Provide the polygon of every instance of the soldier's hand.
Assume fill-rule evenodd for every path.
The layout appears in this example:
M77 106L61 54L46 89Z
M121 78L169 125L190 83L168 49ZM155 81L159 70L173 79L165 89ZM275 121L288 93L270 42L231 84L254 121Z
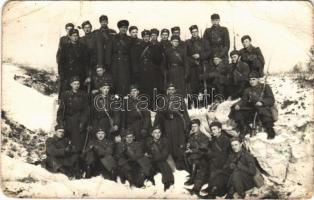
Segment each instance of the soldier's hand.
M90 147L88 148L93 149L94 147L94 145L90 145Z
M80 122L79 127L80 133L83 129L83 123L81 123Z
M115 138L115 142L118 143L120 143L122 139L121 140L121 136L116 136Z
M68 145L65 149L65 153L69 153L71 149L72 148Z
M116 125L115 124L112 128L112 129L114 132L118 130L118 126Z
M194 54L191 56L195 59L199 59L200 57L200 55L198 54Z
M90 77L89 77L85 79L84 84L90 83L91 81Z
M258 102L257 101L255 105L258 106L263 106L263 103L259 101Z
M98 90L92 90L92 94L94 94L98 93Z
M236 105L235 108L235 110L240 110L240 106L238 105Z

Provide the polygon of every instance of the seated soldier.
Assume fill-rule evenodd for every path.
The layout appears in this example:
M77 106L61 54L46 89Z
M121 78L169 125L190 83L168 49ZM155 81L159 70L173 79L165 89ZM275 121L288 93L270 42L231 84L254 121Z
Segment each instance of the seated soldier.
M210 128L213 137L210 143L210 147L207 154L208 162L210 167L209 168L210 175L208 181L208 189L207 187L208 197L206 198L213 199L217 196L221 196L226 195L227 191L226 185L228 180L228 176L221 170L228 158L230 151L230 142L229 138L226 133L222 129L222 124L219 122L213 122L210 124Z
M164 185L164 191L165 191L170 188L170 186L174 184L174 178L171 167L167 161L167 160L170 155L169 149L168 145L169 145L168 141L165 137L161 137L161 132L160 127L156 126L152 128L151 133L152 137L148 138L145 147L145 156L149 157L151 159L153 167L162 174L162 182Z
M223 166L224 171L230 175L227 187L228 187L228 193L226 198L231 199L233 198L235 193L237 193L241 199L245 199L245 191L249 190L255 186L253 178L256 173L256 167L254 159L252 155L248 152L242 149L242 145L239 138L232 138L230 141L233 152L229 156L227 161L224 167Z
M123 138L124 140L122 141L120 136L116 136L115 141L117 142L116 151L116 157L118 161L118 174L122 180L129 180L130 186L143 187L146 179L150 180L155 185L152 173L152 166L150 160L146 157L144 155L143 147L142 143L134 141L135 138L133 132L129 130L124 130L122 133L124 137Z
M102 174L104 178L115 180L115 176L116 162L113 157L114 143L107 138L106 139L106 135L105 131L100 128L96 130L96 138L90 141L89 142L85 151L84 154L85 161L87 165L86 175L85 178L89 178L92 176L96 176L100 174Z
M190 176L189 180L185 182L185 185L194 185L193 189L190 192L194 194L199 194L201 188L206 182L206 176L207 172L206 168L205 157L204 155L207 151L208 146L209 142L209 138L203 133L200 130L200 120L198 119L195 119L191 120L191 131L190 136L188 140L187 146L187 150L185 152L187 159L188 162L191 167L190 168Z
M96 73L92 75L91 89L92 93L92 94L96 94L100 92L99 89L102 83L107 82L111 88L113 83L111 74L107 73L103 67L99 65L97 65L96 69Z
M256 128L257 116L261 121L264 128L265 128L268 135L267 139L273 139L275 136L275 132L273 128L274 122L272 115L271 107L273 106L275 101L274 96L272 90L269 85L265 84L259 84L259 76L255 71L250 74L250 87L245 90L243 95L240 101L234 105L229 116L232 119L237 123L241 138L244 138L245 134L250 130L249 123L253 123L253 128Z
M77 149L71 142L68 138L64 137L64 133L65 129L62 125L57 125L55 128L55 132L54 136L47 139L46 142L46 155L47 153L46 164L47 170L48 170L54 173L60 172L70 177L80 178L79 159L79 155Z

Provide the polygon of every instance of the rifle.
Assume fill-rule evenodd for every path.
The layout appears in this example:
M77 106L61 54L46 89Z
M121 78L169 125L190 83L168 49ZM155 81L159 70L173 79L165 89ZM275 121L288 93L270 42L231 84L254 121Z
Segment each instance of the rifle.
M234 23L233 26L233 47L235 51L236 49L236 36L234 28Z
M207 82L205 78L206 68L205 62L203 59L202 63L203 67L204 81L203 79L204 93L203 91L204 95L204 99L202 100L204 100L204 104L207 110L207 102L208 104L207 99ZM202 35L202 30L200 30L202 38L203 46L204 50L205 48L206 42L205 44L204 37ZM206 25L206 30L207 28L207 23Z
M83 153L85 151L86 147L89 137L91 130L90 126L91 128L92 119L91 121L92 114L91 107L89 107L89 116L87 128L87 132L85 137L83 149ZM91 101L91 82L89 82L87 87L88 99L89 104ZM91 69L89 69L89 77L91 81Z

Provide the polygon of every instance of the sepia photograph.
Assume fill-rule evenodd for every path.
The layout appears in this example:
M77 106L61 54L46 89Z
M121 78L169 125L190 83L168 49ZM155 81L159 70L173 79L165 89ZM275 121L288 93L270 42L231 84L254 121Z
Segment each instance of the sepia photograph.
M312 199L314 195L314 12L312 1L82 1L72 1L10 0L2 3L1 42L1 147L0 163L1 198L54 199L265 199Z

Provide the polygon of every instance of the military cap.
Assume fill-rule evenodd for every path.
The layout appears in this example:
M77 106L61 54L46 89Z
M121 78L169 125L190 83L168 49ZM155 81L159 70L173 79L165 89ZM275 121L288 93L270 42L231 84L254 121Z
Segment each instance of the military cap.
M111 87L110 83L109 83L106 81L101 81L99 84L99 89L105 86L107 86Z
M211 20L220 19L220 16L217 14L215 13L211 15Z
M171 28L171 32L174 33L176 31L180 31L180 27L176 26Z
M193 25L189 27L190 32L191 32L195 29L199 30L198 29L198 26L197 25Z
M242 41L242 44L245 39L249 39L249 41L251 41L251 37L249 35L245 35L241 37L241 43Z
M92 25L89 20L85 21L84 21L81 26L83 28L85 27L83 26L90 25L92 28Z
M151 133L155 130L157 129L161 130L161 127L158 125L153 126L150 130L150 134Z
M249 78L259 78L259 74L255 71L253 71L249 74Z
M201 123L199 119L195 119L191 120L191 125L194 124L198 124L200 126Z
M220 122L216 121L212 122L209 126L210 129L215 126L219 128L222 128L222 124Z
M70 80L70 84L71 83L75 81L79 81L80 83L80 79L79 76L72 76Z
M213 58L221 58L221 55L218 53L214 53Z
M69 32L69 36L70 36L76 33L77 34L79 35L79 31L76 29L71 29Z
M159 33L159 30L155 28L154 28L150 30L151 34L156 34L158 37Z
M133 83L130 87L130 91L133 89L139 89L138 85L134 84Z
M179 40L180 42L180 36L174 35L172 35L170 40L172 41L173 40Z
M234 55L240 55L238 50L234 50L230 52L230 57Z
M57 124L55 127L55 131L62 129L64 130L64 126L61 124Z
M145 35L149 35L150 37L151 33L149 30L143 30L141 33L142 37L147 36Z
M235 141L239 141L237 142L241 143L241 139L238 137L233 137L230 139L230 143L234 142Z
M175 87L176 88L175 84L171 83L168 83L167 88L171 87Z
M129 135L134 135L133 131L130 129L126 129L121 131L121 136L124 137L125 137Z
M104 21L108 21L108 17L105 15L101 15L99 18L99 22Z
M65 25L65 29L68 27L72 27L73 30L74 28L74 24L72 23L68 23Z
M121 20L117 23L117 27L120 28L124 26L127 26L128 28L129 24L129 21L127 20Z
M100 68L104 69L104 66L102 65L96 65L96 69Z
M101 128L97 128L95 131L95 133L102 132L107 133Z
M168 34L170 34L169 30L164 28L164 29L161 30L161 34L165 32Z
M130 26L129 28L129 32L131 32L131 31L136 29L137 31L138 29L138 27L136 26Z

